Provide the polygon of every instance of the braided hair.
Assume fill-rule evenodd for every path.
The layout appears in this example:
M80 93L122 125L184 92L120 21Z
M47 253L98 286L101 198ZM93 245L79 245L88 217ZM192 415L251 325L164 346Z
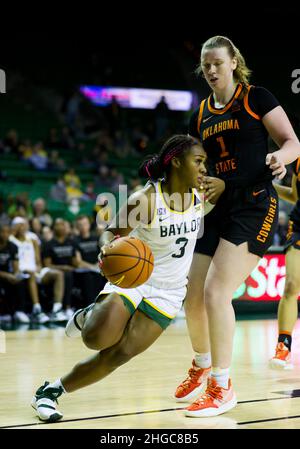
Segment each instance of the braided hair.
M173 157L178 157L182 156L184 152L188 150L192 147L199 144L198 140L191 136L187 135L174 135L165 142L161 149L159 153L148 157L144 160L139 169L139 176L147 178L155 181L166 176L169 172L171 168L171 161Z

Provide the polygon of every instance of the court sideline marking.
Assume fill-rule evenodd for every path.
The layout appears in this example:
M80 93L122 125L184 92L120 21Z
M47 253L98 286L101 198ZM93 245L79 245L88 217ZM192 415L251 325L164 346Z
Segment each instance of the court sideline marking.
M82 421L106 419L110 418L130 416L146 414L158 413L167 412L171 411L184 410L185 407L178 407L174 408L155 410L148 410L144 411L123 413L109 415L95 416L96 417L77 418L71 419L58 421L54 423L39 422L24 424L18 424L6 426L0 426L0 429L6 429L23 427L27 427L45 425L53 425L62 423ZM296 418L300 418L300 415L290 417L286 417L272 418L254 421L242 422L237 422L237 425L242 425L262 422L279 420ZM239 401L238 404L242 404L260 402L265 402L277 400L288 399L292 399L294 398L289 396L287 397L273 398L259 399L253 400Z

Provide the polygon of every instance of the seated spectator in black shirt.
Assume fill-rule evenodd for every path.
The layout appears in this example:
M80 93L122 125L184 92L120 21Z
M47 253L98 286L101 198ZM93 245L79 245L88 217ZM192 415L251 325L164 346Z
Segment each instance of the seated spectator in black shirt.
M68 237L68 232L65 220L61 218L57 218L54 223L53 233L54 231L54 237L43 245L42 256L43 254L43 262L46 267L62 270L65 275L65 294L63 303L66 309L66 314L69 319L73 313L71 309L71 299L72 289L74 285L73 271L79 266L80 260L79 252L76 248L74 241Z
M103 287L106 281L100 274L98 264L99 244L98 237L91 234L91 224L89 218L85 215L81 215L76 220L76 225L79 235L74 239L80 254L79 260L80 259L79 265L76 274L76 283L82 294L82 306L85 306L91 303L95 298Z
M89 218L85 215L80 215L76 220L76 225L79 235L75 239L78 249L80 253L81 263L80 267L85 267L89 268L93 270L98 269L98 255L100 250L99 247L98 237L91 235L91 226Z
M3 300L0 304L1 307L0 312L0 321L10 321L13 315L15 322L25 323L29 323L30 321L28 317L25 313L25 300L26 298L23 291L24 285L23 287L22 277L19 272L19 264L18 249L16 245L9 241L10 228L6 225L0 225L0 290L3 296Z

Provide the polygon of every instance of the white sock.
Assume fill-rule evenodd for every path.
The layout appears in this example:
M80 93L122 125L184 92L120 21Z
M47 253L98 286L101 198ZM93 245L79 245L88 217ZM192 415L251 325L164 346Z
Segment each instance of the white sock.
M211 366L211 353L209 352L207 353L195 353L194 359L195 361L196 366L201 368L203 369L210 368Z
M37 304L34 304L33 307L33 313L41 313L42 309L41 310L41 306L38 302Z
M58 302L55 302L53 305L53 307L52 312L55 313L62 308L62 304Z
M48 388L54 388L59 389L61 387L63 388L63 392L66 393L67 393L60 379L58 379L52 383L51 383L44 389L46 390Z
M212 367L211 376L212 377L216 379L217 384L223 388L227 389L228 388L229 374L230 368L224 369Z

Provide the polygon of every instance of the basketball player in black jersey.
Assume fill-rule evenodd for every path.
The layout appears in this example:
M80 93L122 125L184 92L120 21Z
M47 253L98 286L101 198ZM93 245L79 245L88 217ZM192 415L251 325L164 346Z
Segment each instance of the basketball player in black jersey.
M300 144L284 111L274 96L264 88L249 85L250 72L241 53L227 37L215 36L203 44L198 71L203 74L212 91L209 97L203 100L191 118L189 133L200 139L206 151L210 175L221 178L225 183L225 190L213 211L205 222L205 236L198 241L190 276L189 288L185 307L189 332L196 355L188 377L177 389L175 396L178 401L189 400L198 395L208 378L206 393L184 411L187 416L201 417L221 414L235 406L233 387L229 378L235 322L234 311L231 302L234 292L250 274L271 244L276 226L278 213L278 197L271 181L275 175L281 180L286 172L285 165L294 161L300 154ZM273 153L268 153L268 134L280 148Z
M299 273L300 261L300 158L293 163L293 175L291 188L275 184L276 189L280 198L289 202L296 203L290 215L289 225L285 247L286 255L286 277L284 294L280 301L278 311L278 327L279 335L274 357L270 361L271 368L288 369L292 369L291 358L292 333L298 317L298 298L300 290L300 277Z

